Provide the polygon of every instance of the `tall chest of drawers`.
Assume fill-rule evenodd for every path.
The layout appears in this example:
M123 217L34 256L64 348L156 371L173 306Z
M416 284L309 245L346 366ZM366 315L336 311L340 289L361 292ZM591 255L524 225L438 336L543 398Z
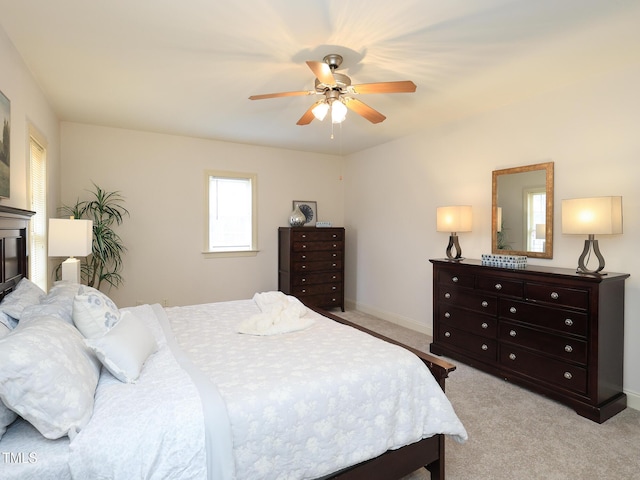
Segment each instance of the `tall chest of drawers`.
M344 268L345 234L345 228L287 227L279 227L279 276L278 289L287 294L295 296L307 305L328 308L340 307L344 312Z
M600 423L626 408L626 396L623 391L624 285L628 274L610 273L603 276L577 274L571 269L529 266L523 269L506 269L483 266L479 260L465 260L458 262L433 259L433 340L430 352L455 359L533 390L570 406L580 415Z

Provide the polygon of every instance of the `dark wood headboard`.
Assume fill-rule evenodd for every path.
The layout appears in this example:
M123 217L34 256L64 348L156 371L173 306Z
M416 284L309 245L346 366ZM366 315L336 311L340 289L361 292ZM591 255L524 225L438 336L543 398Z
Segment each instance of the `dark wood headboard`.
M22 278L28 276L27 236L29 223L31 217L35 212L0 205L0 300L13 289Z

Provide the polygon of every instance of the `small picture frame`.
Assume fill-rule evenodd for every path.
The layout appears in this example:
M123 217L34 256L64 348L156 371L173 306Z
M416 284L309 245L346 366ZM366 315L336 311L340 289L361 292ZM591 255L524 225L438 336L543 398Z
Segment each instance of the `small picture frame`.
M297 207L302 211L306 218L305 226L316 226L317 218L317 201L301 201L293 200L293 210Z

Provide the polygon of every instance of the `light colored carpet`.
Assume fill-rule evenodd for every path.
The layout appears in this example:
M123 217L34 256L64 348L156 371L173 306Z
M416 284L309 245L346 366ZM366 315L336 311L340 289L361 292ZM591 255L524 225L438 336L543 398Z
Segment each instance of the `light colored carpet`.
M458 444L448 438L446 442L446 480L640 480L640 412L629 408L600 425L579 416L570 408L495 377L488 375L458 362L450 360L458 367L447 380L446 392L469 434L469 440L464 444ZM431 337L353 311L347 311L338 315L427 352ZM401 480L429 480L429 473L425 470L414 473Z

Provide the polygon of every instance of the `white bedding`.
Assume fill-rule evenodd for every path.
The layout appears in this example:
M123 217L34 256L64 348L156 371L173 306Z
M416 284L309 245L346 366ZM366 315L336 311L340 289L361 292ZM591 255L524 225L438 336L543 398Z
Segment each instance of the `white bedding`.
M231 425L237 479L307 479L320 477L402 446L439 433L451 434L458 441L466 440L466 432L448 400L425 365L412 353L325 318L311 311L307 315L315 321L308 329L280 335L256 336L237 334L238 323L260 311L251 299L215 304L168 308L166 312L178 342L195 364L203 370L217 386L226 403Z

